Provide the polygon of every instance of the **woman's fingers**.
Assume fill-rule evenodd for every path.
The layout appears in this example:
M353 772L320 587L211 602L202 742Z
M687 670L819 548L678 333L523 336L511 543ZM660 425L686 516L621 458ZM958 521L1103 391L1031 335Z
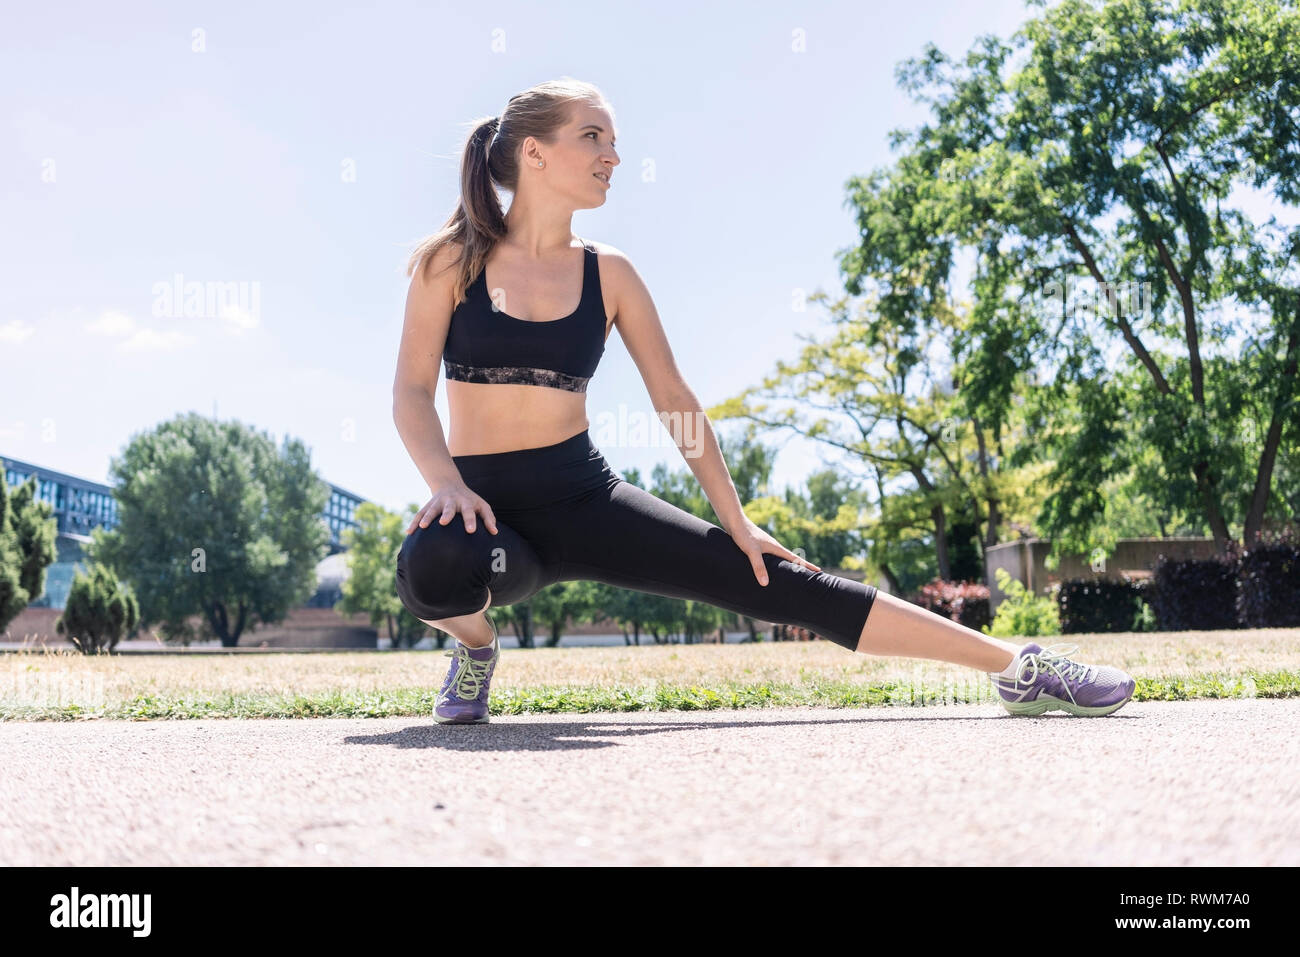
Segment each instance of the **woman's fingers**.
M485 501L478 499L450 497L446 499L439 509L437 499L433 499L417 512L407 530L408 535L418 527L428 527L436 514L440 525L447 525L459 511L462 515L467 533L473 533L477 526L477 513L482 512L484 525L493 535L498 533L496 517Z
M472 533L476 530L479 513L482 513L483 524L491 534L497 534L496 519L487 503L481 499L467 499L461 501L460 505L467 533Z
M804 566L815 572L820 572L821 568L808 560L799 556L792 554L790 556L795 562Z
M756 546L749 553L756 576L761 585L767 586L768 582L768 577L765 564L762 559L763 552L760 547Z
M820 572L821 568L812 563L806 559L796 554L783 546L778 546L780 556L788 559L799 565L808 568L813 571Z
M416 512L412 522L409 531L414 531L417 527L422 528L428 527L433 517L434 513L430 508L431 503L427 503Z

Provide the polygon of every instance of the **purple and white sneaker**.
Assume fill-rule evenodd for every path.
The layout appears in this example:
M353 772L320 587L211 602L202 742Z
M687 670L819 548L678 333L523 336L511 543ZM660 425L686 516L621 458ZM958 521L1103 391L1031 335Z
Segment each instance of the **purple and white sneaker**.
M500 651L498 631L490 615L484 612L493 631L493 643L481 648L470 648L456 639L452 650L444 653L454 659L438 696L434 711L435 720L439 723L489 723L488 704L490 682Z
M1051 710L1063 711L1076 716L1101 716L1111 714L1132 699L1135 688L1135 678L1114 667L1084 664L1070 660L1069 655L1078 649L1076 644L1066 643L1043 647L1031 641L1020 650L1010 678L1001 673L988 673L998 691L1001 702L1012 715L1036 716Z

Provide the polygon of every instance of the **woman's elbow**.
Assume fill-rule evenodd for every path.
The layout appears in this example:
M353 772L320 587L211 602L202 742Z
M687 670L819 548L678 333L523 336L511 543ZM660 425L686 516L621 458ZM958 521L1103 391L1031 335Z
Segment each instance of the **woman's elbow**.
M433 402L433 397L426 385L400 382L394 385L392 397L392 409L394 418L413 403L421 404Z
M654 404L659 411L683 411L698 410L701 406L693 391L685 381L679 379L657 388Z

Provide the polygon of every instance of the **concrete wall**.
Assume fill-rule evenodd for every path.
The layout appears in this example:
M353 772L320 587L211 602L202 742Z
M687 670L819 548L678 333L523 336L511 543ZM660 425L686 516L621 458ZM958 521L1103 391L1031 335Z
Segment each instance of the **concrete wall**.
M1105 556L1098 555L1094 562L1090 556L1063 555L1057 569L1049 572L1044 562L1051 549L1050 540L1024 539L994 546L986 551L987 584L990 590L990 604L992 612L1007 596L996 585L996 568L1002 568L1036 595L1048 595L1052 584L1071 579L1120 580L1147 577L1154 571L1159 555L1163 554L1171 558L1209 558L1217 554L1213 538L1164 538L1119 539L1112 554Z
M369 626L368 616L361 614L345 616L331 609L311 608L291 609L284 622L274 625L264 625L251 632L246 629L239 639L240 647L311 647L376 648L378 643L378 630ZM55 623L62 614L62 609L28 606L0 636L0 643L26 643L36 646L70 649L74 646L55 631ZM136 640L153 640L152 629L142 629ZM218 643L213 644L195 647L219 647Z

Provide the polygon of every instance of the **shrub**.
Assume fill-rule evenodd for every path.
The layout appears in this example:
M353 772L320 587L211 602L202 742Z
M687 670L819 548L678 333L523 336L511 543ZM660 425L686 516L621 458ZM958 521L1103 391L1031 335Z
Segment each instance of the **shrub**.
M1145 604L1142 587L1135 582L1085 579L1074 579L1062 583L1058 596L1061 628L1063 633L1094 633L1135 631L1151 619L1143 614Z
M1300 627L1300 548L1294 528L1288 527L1268 540L1262 538L1242 553L1238 571L1237 618L1243 627Z
M1204 559L1170 559L1162 554L1158 557L1149 596L1149 600L1161 631L1234 629L1239 627L1236 602L1238 567L1237 549L1230 542L1228 554Z
M1150 602L1152 583L1150 578L1134 583L1137 588L1141 604L1139 611L1135 617L1132 630L1136 632L1153 632L1158 630L1158 621Z
M1032 595L1022 583L1011 577L1002 567L995 571L998 587L1009 597L999 605L991 626L984 626L981 630L990 635L1003 638L1057 635L1061 634L1061 623L1056 601L1052 597Z
M923 586L918 596L913 599L914 603L972 629L980 630L991 621L988 587L982 583L949 581L937 579Z
M56 622L56 632L67 637L82 654L97 654L111 652L121 638L135 629L139 621L138 603L129 587L123 585L109 568L99 563L92 563L88 576L76 571L63 613Z

